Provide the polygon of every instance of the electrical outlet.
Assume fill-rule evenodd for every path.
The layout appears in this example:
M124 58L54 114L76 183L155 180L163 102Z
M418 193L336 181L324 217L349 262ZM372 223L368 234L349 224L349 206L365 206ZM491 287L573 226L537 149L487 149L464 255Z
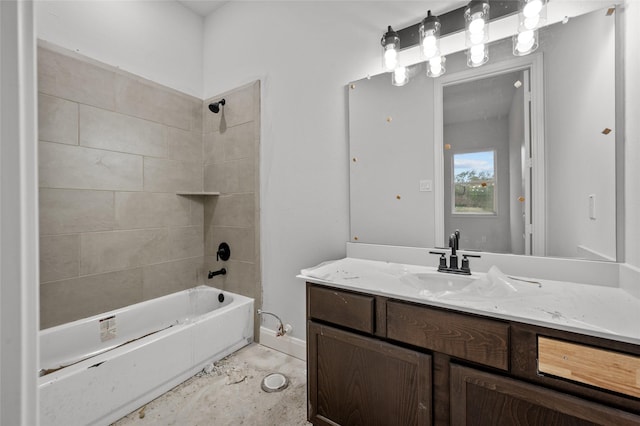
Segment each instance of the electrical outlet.
M431 192L432 190L432 181L430 180L420 180L419 183L419 191L422 192Z

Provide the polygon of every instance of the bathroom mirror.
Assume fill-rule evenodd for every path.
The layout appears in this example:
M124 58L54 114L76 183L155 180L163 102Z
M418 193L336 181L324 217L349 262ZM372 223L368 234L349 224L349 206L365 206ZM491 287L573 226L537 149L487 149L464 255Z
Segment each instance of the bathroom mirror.
M462 230L461 248L486 251L614 261L618 258L621 232L616 216L617 196L616 145L616 108L622 100L616 99L617 19L603 9L540 29L540 48L532 55L516 58L511 53L511 40L501 40L490 44L488 65L474 69L467 68L464 51L447 56L447 74L437 79L427 78L422 63L410 68L413 77L405 87L393 87L388 73L350 83L349 90L351 177L351 241L356 242L424 247L443 246L454 229ZM468 203L481 192L486 197L490 191L492 196L479 204Z

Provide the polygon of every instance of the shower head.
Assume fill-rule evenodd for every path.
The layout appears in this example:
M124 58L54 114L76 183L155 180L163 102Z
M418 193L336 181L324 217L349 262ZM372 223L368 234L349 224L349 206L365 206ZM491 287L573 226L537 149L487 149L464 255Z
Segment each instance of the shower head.
M217 113L220 111L220 107L221 105L224 106L226 102L225 99L222 99L218 102L216 102L209 104L209 108L213 113Z

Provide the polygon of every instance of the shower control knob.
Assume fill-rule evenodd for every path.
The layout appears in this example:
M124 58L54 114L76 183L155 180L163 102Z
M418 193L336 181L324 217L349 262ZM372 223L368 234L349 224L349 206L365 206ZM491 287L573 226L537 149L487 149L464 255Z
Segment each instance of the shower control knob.
M225 242L220 243L220 244L216 253L217 260L227 261L230 257L230 246Z

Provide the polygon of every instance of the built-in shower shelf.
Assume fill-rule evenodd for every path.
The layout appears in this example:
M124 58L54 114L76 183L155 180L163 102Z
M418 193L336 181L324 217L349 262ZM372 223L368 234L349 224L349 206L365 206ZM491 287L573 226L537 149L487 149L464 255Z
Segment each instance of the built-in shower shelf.
M177 195L188 196L219 196L221 192L178 192Z

